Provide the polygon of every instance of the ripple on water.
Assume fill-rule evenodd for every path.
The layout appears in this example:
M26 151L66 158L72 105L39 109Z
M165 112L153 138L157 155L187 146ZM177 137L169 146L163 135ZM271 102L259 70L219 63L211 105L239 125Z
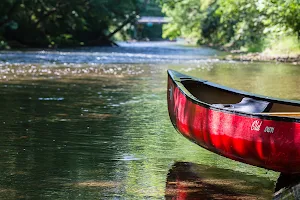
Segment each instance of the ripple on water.
M0 81L21 80L34 80L53 79L70 78L83 77L90 76L88 77L107 76L123 77L126 76L134 76L139 75L145 73L145 65L118 64L102 65L103 64L98 65L76 64L66 64L61 65L52 65L54 64L46 65L15 64L4 65L0 66Z
M38 99L38 100L43 101L62 101L65 99L62 97L41 97L39 98Z

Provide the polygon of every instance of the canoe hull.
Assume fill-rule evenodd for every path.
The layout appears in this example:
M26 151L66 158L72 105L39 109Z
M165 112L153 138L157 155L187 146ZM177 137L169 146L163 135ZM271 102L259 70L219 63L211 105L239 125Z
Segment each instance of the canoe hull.
M168 110L171 121L176 129L184 136L195 143L206 149L231 159L252 165L281 172L292 173L300 173L300 123L286 120L283 121L270 119L253 115L247 115L236 112L227 112L221 109L215 109L208 106L202 105L194 101L190 98L179 88L177 83L168 75Z

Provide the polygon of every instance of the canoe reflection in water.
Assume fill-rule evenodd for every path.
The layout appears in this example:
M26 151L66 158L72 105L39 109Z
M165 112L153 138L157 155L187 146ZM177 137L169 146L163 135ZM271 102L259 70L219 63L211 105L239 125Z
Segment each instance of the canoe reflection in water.
M275 183L268 178L253 176L255 175L249 175L231 170L218 168L187 162L176 162L171 168L168 173L166 182L165 199L204 199L254 199L272 199Z

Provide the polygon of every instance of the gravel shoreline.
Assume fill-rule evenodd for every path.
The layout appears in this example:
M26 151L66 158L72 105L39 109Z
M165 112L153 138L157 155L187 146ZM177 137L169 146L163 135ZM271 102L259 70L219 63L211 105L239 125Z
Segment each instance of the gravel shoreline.
M248 61L271 61L278 62L291 63L295 65L300 65L300 56L299 54L295 55L272 55L264 53L249 53L247 54L238 54L227 55L225 58L225 60L229 60Z

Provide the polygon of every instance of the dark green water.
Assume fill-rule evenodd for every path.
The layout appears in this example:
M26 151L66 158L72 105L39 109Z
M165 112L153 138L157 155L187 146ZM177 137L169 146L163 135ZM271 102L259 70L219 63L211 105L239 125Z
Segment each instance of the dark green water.
M188 141L176 132L169 120L166 99L166 69L173 69L225 85L251 92L283 98L300 100L299 84L300 67L288 64L227 62L219 61L215 55L220 53L210 49L192 49L163 44L153 44L149 46L128 45L118 49L105 48L83 49L76 51L50 52L0 52L0 106L0 199L164 199L168 193L166 186L169 172L177 162L186 162L197 166L196 172L201 173L208 180L219 180L210 184L225 183L227 189L238 196L247 198L271 199L278 173L232 161L209 152ZM246 187L235 187L242 184Z

